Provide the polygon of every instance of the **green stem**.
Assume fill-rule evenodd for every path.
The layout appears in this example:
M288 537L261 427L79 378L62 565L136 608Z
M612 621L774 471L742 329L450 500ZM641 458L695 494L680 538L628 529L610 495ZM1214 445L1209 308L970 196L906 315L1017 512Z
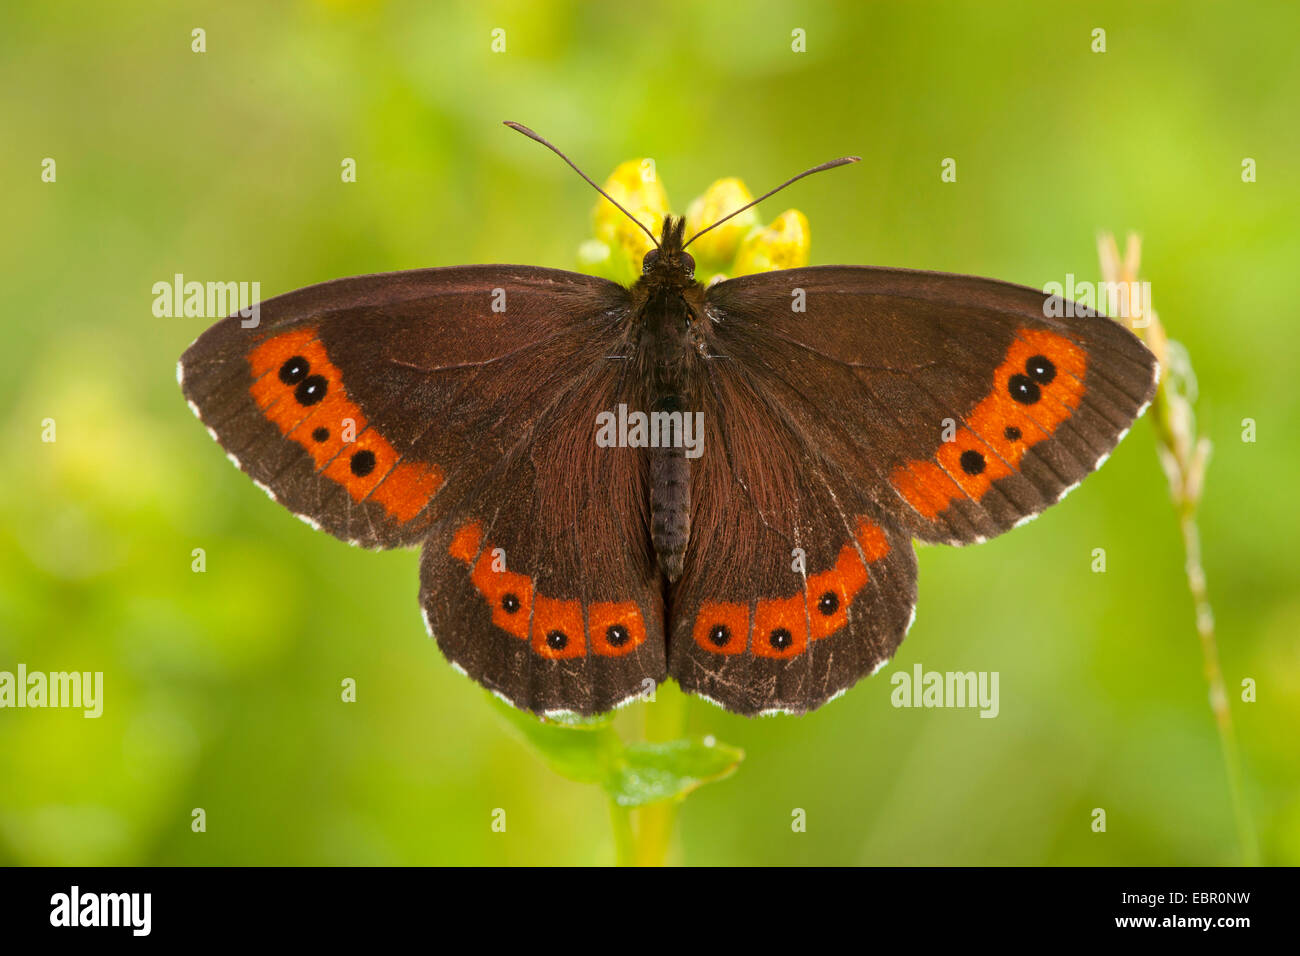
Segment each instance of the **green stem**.
M637 813L634 861L637 866L663 866L667 860L672 843L678 809L679 800L668 800L642 807ZM666 683L657 688L655 702L644 704L644 735L648 742L670 741L680 738L685 731L686 717L686 696L674 685Z
M1258 848L1252 819L1244 798L1239 761L1228 698L1219 661L1212 608L1209 599L1201 556L1200 534L1196 519L1196 503L1184 496L1179 503L1179 516L1186 557L1186 574L1195 612L1196 624L1202 651L1204 672L1209 688L1210 705L1215 718L1227 772L1229 786L1244 863L1249 866L1258 865Z
M609 801L609 806L615 842L617 866L628 866L635 865L636 859L636 840L632 824L631 813L629 809L618 805L612 797Z
M1171 343L1155 312L1148 310L1142 317L1146 321L1133 325L1158 358L1165 373L1154 398L1151 417L1156 434L1157 446L1178 517L1185 551L1185 572L1192 599L1211 709L1215 719L1226 769L1243 861L1246 865L1257 865L1259 856L1255 830L1241 782L1241 771L1228 697L1223 680L1216 641L1214 619L1202 563L1200 534L1196 519L1211 445L1206 438L1196 438L1194 413L1187 394L1195 391L1189 361L1171 353ZM1137 280L1141 241L1130 233L1122 262L1113 236L1107 234L1099 241L1099 253L1106 281L1127 283L1130 289Z

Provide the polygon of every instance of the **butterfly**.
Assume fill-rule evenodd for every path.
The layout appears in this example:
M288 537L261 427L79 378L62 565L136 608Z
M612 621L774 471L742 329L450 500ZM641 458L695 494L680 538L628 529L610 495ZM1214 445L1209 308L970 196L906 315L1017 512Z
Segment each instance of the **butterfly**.
M540 714L598 714L639 698L670 676L685 690L744 715L813 710L888 663L914 620L918 581L914 542L979 543L1033 518L1098 468L1152 399L1160 371L1152 354L1121 324L1079 307L1061 312L1042 291L982 278L890 268L824 265L747 275L703 286L693 265L682 219L667 216L647 256L631 288L588 275L533 266L471 265L344 278L263 301L256 327L234 314L201 334L178 362L178 379L191 408L236 464L274 499L316 528L369 549L421 546L419 600L428 630L452 665L516 707ZM508 124L560 153L528 128Z

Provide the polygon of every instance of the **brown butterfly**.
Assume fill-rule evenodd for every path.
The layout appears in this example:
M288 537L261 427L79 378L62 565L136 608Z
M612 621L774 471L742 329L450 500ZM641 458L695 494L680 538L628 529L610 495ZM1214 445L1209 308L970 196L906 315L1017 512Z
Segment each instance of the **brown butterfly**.
M313 525L350 542L376 548L422 545L420 601L428 628L452 664L515 706L536 712L598 713L628 703L666 678L737 713L806 712L826 702L890 660L914 617L917 571L912 542L978 543L1027 520L1058 500L1106 458L1154 394L1159 369L1153 355L1121 325L1076 306L1060 319L1041 291L981 278L861 266L810 267L747 275L705 287L694 280L694 264L681 220L667 216L632 288L582 274L528 266L474 265L355 277L312 286L263 302L255 329L235 314L203 333L182 356L177 373L190 406L239 467L276 500Z

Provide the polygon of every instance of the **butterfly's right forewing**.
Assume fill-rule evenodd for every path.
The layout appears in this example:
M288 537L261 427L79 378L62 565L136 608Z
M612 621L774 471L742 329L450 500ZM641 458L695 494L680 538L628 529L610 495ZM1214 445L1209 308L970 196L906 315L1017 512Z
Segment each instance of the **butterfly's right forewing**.
M708 449L692 479L693 519L684 572L671 597L669 672L686 687L741 713L811 710L885 663L907 632L917 589L911 538L960 544L979 541L1008 529L1051 505L1104 459L1155 392L1156 361L1133 335L1110 320L1089 314L1053 319L1043 293L971 277L855 267L828 267L769 272L719 283L707 292L711 357L703 403L710 425Z
M893 269L834 266L778 271L726 281L710 289L709 300L720 349L746 370L844 476L865 490L894 521L922 540L964 545L997 535L1052 505L1104 460L1153 396L1159 371L1154 357L1133 334L1115 321L1025 287L973 277ZM1072 315L1054 315L1067 304Z

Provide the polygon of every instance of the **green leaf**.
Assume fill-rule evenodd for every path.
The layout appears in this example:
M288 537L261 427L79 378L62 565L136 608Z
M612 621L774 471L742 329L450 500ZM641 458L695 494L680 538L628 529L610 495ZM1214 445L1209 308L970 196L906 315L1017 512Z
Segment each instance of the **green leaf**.
M569 779L587 783L605 783L612 767L618 763L622 749L622 742L612 727L610 714L590 718L568 716L561 718L541 718L493 698L494 706L527 740L554 771Z
M716 742L712 737L685 738L663 742L625 744L612 726L612 713L589 718L573 716L542 718L493 698L493 706L532 746L554 771L576 782L601 784L618 807L631 808L681 798L701 785L725 777L735 770L744 756L740 749Z
M613 769L604 786L616 804L622 807L636 807L667 800L680 799L703 784L724 778L736 770L744 755L741 749L716 742L712 737L696 737L657 743L634 743L623 747L622 760Z

